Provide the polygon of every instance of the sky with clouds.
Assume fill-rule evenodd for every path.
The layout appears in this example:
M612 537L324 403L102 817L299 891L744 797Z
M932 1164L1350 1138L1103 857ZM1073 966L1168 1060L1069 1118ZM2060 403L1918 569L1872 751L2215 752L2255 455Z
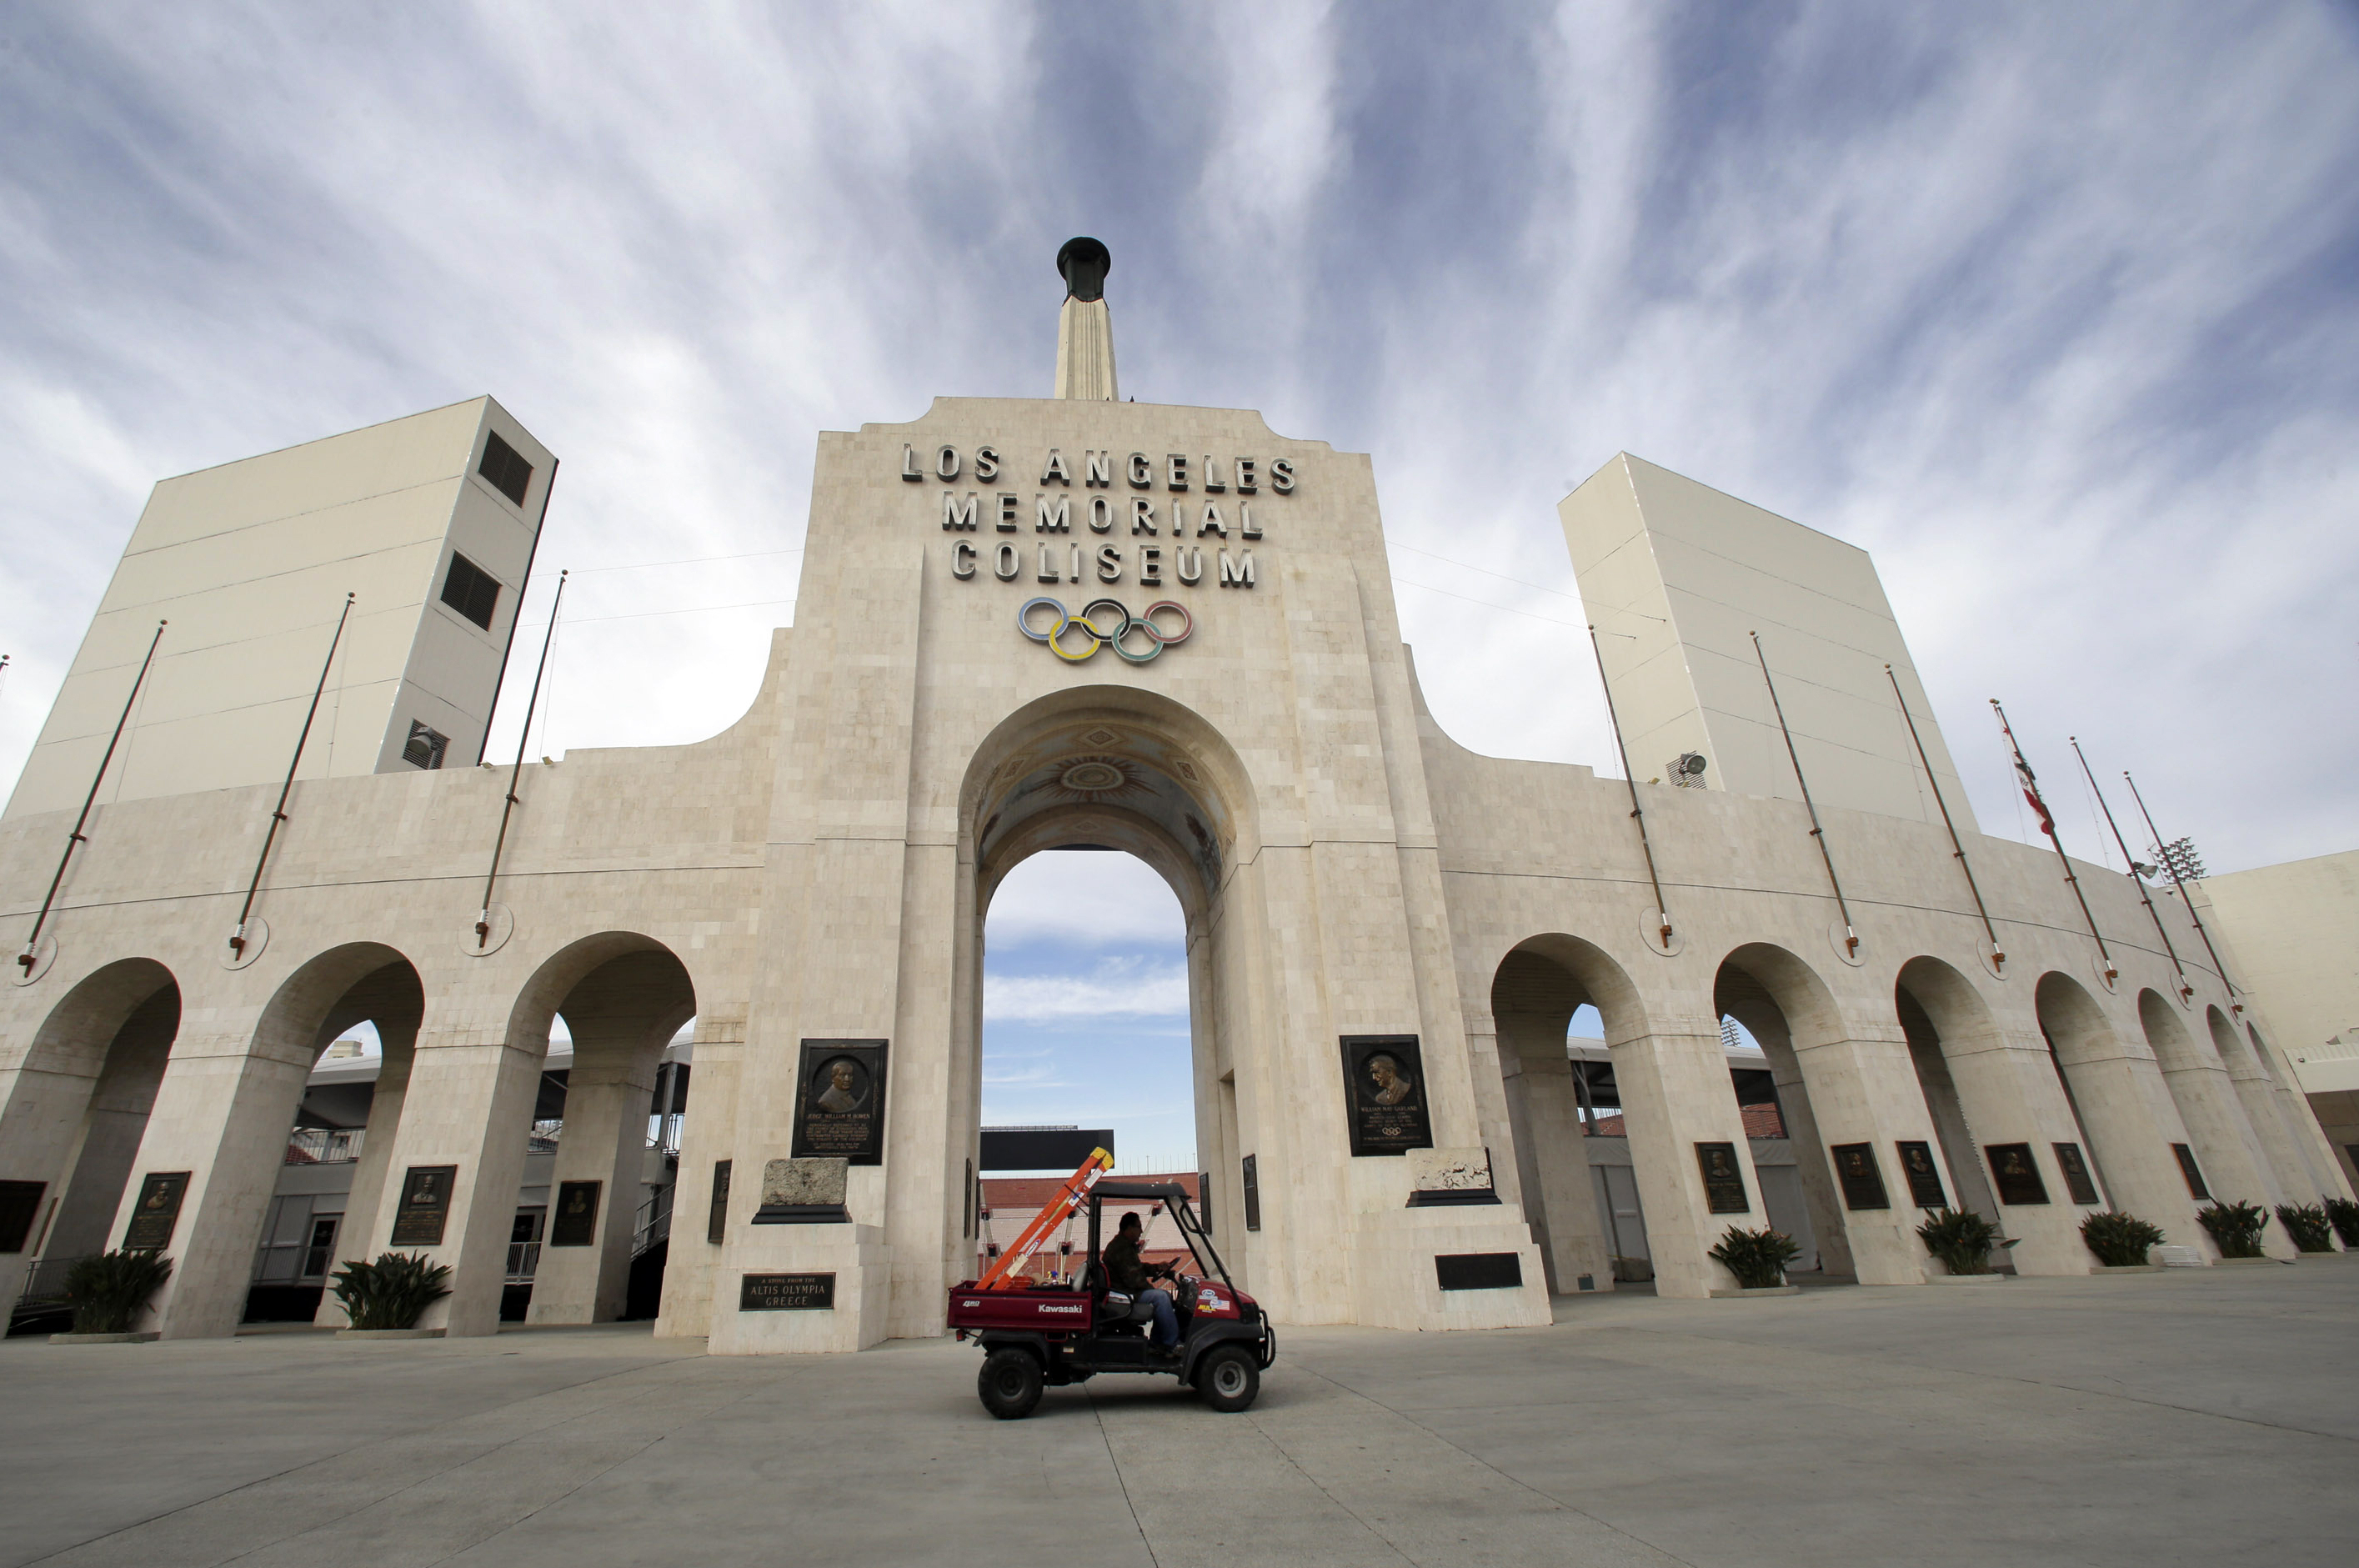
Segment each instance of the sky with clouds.
M770 626L791 619L816 431L916 417L936 394L1045 396L1051 382L1060 241L1104 238L1125 392L1147 401L1257 408L1277 430L1373 453L1408 637L1437 717L1469 747L1614 769L1553 502L1623 449L1871 550L1987 831L2023 833L1984 698L2004 697L2078 853L2103 852L2063 741L2079 734L2102 772L2133 767L2169 833L2191 833L2216 871L2353 848L2358 817L2359 9L2348 4L2075 5L1261 4L607 7L597 5L0 6L0 775L14 777L154 480L489 391L564 460L539 562L576 569L537 751L691 740L724 728L752 698ZM1102 984L1169 988L1152 953L1079 947L1065 975L1006 973L1001 993L1045 1018Z

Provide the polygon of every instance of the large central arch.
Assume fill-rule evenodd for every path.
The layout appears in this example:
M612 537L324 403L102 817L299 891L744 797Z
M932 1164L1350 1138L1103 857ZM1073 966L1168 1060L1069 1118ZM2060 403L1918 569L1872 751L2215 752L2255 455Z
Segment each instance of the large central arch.
M1076 689L1038 701L1008 716L978 746L962 779L960 800L960 899L954 973L952 1073L967 1143L964 1184L979 1168L984 930L992 898L1013 869L1036 853L1090 844L1130 853L1156 870L1177 896L1185 921L1198 1164L1206 1170L1234 1171L1240 1148L1236 1042L1245 1025L1238 923L1228 919L1225 895L1238 865L1251 860L1260 846L1255 793L1244 763L1219 733L1191 710L1156 693L1104 685ZM1210 1198L1216 1233L1243 1239L1245 1213L1236 1182L1220 1182ZM1249 1247L1223 1248L1242 1275L1252 1274ZM961 1190L952 1202L970 1215L968 1194Z

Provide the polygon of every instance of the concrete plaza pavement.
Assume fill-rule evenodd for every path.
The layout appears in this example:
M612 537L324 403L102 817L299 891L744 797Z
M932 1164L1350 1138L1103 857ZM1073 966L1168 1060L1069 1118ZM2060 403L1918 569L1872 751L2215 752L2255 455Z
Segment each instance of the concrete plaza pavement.
M2359 1542L2359 1258L2337 1255L2289 1266L1909 1290L1828 1287L1767 1300L1669 1301L1638 1295L1560 1301L1554 1328L1449 1335L1352 1329L1291 1329L1251 1413L1219 1417L1161 1377L1050 1391L1028 1421L993 1421L974 1400L975 1350L943 1339L811 1358L710 1358L637 1326L515 1331L468 1341L348 1342L305 1330L136 1346L0 1345L0 1564L283 1565L762 1563L1288 1564L2007 1564L2351 1563Z

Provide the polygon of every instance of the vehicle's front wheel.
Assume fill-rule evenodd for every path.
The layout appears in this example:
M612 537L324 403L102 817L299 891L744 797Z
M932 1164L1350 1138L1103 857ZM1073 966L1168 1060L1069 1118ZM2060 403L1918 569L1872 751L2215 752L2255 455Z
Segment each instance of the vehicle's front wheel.
M1234 1344L1220 1346L1206 1354L1195 1370L1193 1382L1206 1404L1216 1410L1227 1413L1243 1412L1254 1403L1258 1390L1258 1369L1250 1347Z
M981 1401L995 1417L1004 1420L1022 1419L1031 1413L1041 1397L1044 1379L1041 1365L1030 1352L1018 1348L1003 1348L990 1353L985 1358L977 1383Z

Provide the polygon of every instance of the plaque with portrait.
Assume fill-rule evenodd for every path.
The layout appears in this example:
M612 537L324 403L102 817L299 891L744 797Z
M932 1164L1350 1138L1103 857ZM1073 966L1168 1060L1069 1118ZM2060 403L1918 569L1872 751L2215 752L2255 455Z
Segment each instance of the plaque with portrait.
M2073 1143L2058 1142L2052 1147L2071 1203L2077 1205L2094 1205L2102 1202L2080 1147Z
M405 1175L390 1240L392 1247L440 1246L442 1242L455 1186L456 1165L408 1168Z
M1750 1206L1734 1142L1698 1143L1694 1146L1707 1199L1708 1212L1714 1214L1749 1214Z
M1989 1145L1986 1149L2000 1203L2016 1206L2044 1205L2050 1202L2028 1143Z
M885 1040L802 1040L791 1152L795 1158L841 1158L853 1165L876 1165L882 1163L887 1047Z
M1256 1154L1248 1154L1241 1160L1241 1192L1246 1230L1258 1233L1262 1228L1262 1222Z
M2199 1201L2210 1201L2211 1195L2191 1147L2184 1143L2175 1143L2171 1146L2191 1197Z
M597 1181L560 1181L556 1205L549 1220L549 1246L562 1247L594 1246L596 1221L603 1183Z
M733 1168L733 1160L723 1160L715 1162L708 1214L708 1244L720 1245L724 1241L727 1212Z
M1847 1209L1854 1211L1889 1209L1889 1199L1871 1142L1832 1146L1830 1150Z
M1419 1037L1412 1035L1341 1036L1351 1152L1353 1157L1405 1155L1410 1149L1433 1147Z
M191 1172L148 1173L144 1180L122 1243L122 1250L162 1250L170 1245Z
M1900 1140L1896 1146L1912 1203L1921 1208L1938 1210L1949 1207L1946 1192L1930 1142L1921 1140Z

